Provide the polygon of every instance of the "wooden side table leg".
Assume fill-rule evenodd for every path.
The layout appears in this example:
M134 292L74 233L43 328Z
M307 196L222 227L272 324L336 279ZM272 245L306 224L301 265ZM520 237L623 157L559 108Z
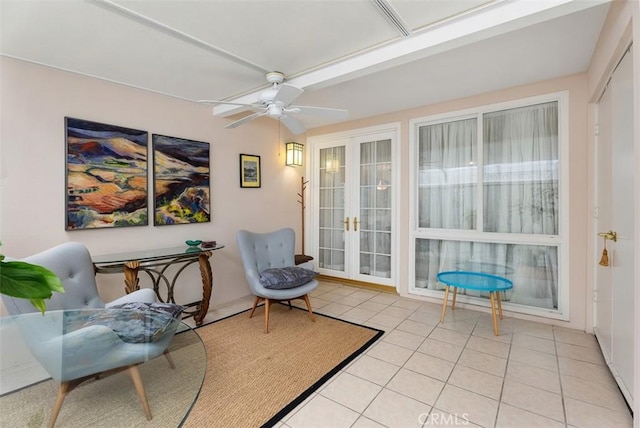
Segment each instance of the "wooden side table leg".
M495 292L490 292L491 309L492 313L493 327L495 336L499 335L498 323L496 314L496 310L495 305L496 307L495 298Z
M138 273L140 265L140 261L132 260L134 261L129 261L124 264L125 285L125 289L126 295L134 291L139 290L139 282Z
M502 297L500 291L497 291L496 293L497 301L499 312L499 317L502 321L503 317L502 305L501 303Z
M453 295L451 309L454 310L455 308L457 293L457 291L458 287L453 287Z
M199 310L194 317L197 326L202 324L208 310L212 289L212 271L209 259L213 253L209 251L198 254L200 255L198 259L203 285L203 293L202 300L199 306Z
M443 323L445 318L446 312L446 308L448 300L449 288L449 287L447 284L445 287L445 294L443 302L443 306L442 311L441 318L440 322Z

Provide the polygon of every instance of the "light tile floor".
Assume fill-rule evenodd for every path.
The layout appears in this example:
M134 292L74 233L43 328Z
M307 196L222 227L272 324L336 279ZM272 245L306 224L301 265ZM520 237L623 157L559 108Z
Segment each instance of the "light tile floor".
M511 318L500 320L500 336L494 336L490 314L464 309L449 311L444 323L439 323L441 305L404 298L395 295L322 281L310 297L315 312L385 330L382 338L324 385L280 422L279 428L345 427L362 428L387 427L395 428L439 426L500 427L632 427L632 417L624 399L605 364L593 335L575 330ZM205 322L232 314L251 305L252 297L209 313Z

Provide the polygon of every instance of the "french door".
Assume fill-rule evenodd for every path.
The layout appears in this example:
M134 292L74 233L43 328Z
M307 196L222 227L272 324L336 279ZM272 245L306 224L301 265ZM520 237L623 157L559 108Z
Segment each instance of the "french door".
M399 195L396 163L399 132L399 124L394 124L342 133L309 138L308 142L311 150L311 178L310 183L312 203L310 225L312 247L309 252L314 256L319 272L330 276L384 285L395 286L397 271L395 254L397 254L396 199Z
M596 264L596 294L594 330L606 361L623 394L633 408L634 350L634 321L634 222L636 215L634 204L635 167L633 133L634 118L633 93L633 63L631 51L622 60L613 74L611 80L598 105L597 170L597 213L596 226L599 233L594 260Z

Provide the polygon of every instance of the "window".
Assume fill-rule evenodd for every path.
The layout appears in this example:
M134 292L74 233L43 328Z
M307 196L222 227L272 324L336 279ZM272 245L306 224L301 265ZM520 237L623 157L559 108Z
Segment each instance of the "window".
M471 270L497 274L513 280L514 288L506 293L505 303L510 310L566 318L567 301L564 291L559 289L560 260L569 260L562 250L563 237L560 232L564 211L561 206L563 185L560 172L562 161L560 154L564 145L562 121L564 94L526 100L508 105L489 106L445 116L412 120L412 149L417 156L413 167L414 200L412 204L414 223L411 252L415 257L412 293L441 297L443 286L436 281L437 272L452 270ZM487 294L460 289L459 294L467 295L466 300L478 304L486 304Z

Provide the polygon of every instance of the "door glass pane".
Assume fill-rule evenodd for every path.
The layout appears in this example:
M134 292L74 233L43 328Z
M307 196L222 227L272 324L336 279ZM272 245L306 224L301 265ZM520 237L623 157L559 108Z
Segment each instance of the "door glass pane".
M513 303L543 308L558 309L558 248L554 246L488 243L423 239L416 239L415 254L415 284L417 288L444 289L444 286L436 281L437 272L453 270L470 270L500 275L513 281L514 288L506 292L506 301ZM489 297L488 293L468 290L460 288L457 293L480 297Z
M363 232L361 231L359 235L360 237L360 248L361 252L373 252L375 243L375 234L372 232Z
M391 273L391 257L389 256L375 255L375 268L374 275L380 277L389 278Z
M361 186L360 191L360 205L361 209L373 208L376 200L376 191L375 186Z
M369 230L373 229L373 227L371 223L375 218L375 213L371 210L365 208L360 210L359 227L362 230Z
M376 144L376 161L379 163L392 163L391 148L391 140L387 140L382 144Z
M391 209L376 209L375 212L376 230L391 232Z
M374 165L362 165L360 168L360 185L372 185L375 183L376 173Z
M329 209L320 208L319 211L319 224L320 228L326 228L331 226L332 224L332 214L333 210Z
M558 179L559 154L558 149L558 116L557 101L484 114L484 231L491 232L557 235L559 222Z
M344 251L337 250L331 250L332 264L327 268L338 271L343 270L344 270L345 262L345 255Z
M360 264L359 273L361 274L370 275L373 268L373 263L374 257L372 254L360 253Z
M476 154L477 134L477 120L473 118L419 127L418 140L418 208L419 228L476 229L476 204L475 197L477 178Z
M345 176L345 146L320 149L319 157L320 161L319 176L320 217L319 228L319 258L318 263L319 267L339 271L344 271L344 251L345 247L344 236L344 198Z
M320 230L319 239L320 247L324 248L332 246L331 245L331 232L328 228L324 228Z
M391 140L380 140L360 144L360 202L358 231L360 235L360 263L367 263L367 266L360 265L359 273L385 278L391 277L390 263L391 227L391 195L394 190L392 181L391 164Z
M375 235L376 239L375 240L376 245L375 252L379 254L384 254L391 255L391 234L386 232L377 232Z
M344 221L345 217L344 213L344 209L334 209L332 210L333 214L332 216L333 220L331 226L335 229L343 229L344 227Z

